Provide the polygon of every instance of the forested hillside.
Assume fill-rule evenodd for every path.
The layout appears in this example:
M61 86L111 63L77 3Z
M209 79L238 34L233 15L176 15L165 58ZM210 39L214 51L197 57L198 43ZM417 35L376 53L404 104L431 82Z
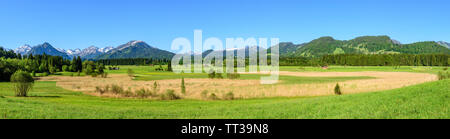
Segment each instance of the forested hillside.
M331 37L322 37L305 44L299 45L296 47L287 47L293 49L287 49L286 50L286 46L294 46L294 44L289 45L280 43L280 53L281 57L296 57L300 56L305 57L319 57L324 55L335 54L397 54L401 53L406 54L450 54L450 50L447 48L437 43L432 41L412 43L413 44L401 44L387 36L363 36L350 40L336 40Z

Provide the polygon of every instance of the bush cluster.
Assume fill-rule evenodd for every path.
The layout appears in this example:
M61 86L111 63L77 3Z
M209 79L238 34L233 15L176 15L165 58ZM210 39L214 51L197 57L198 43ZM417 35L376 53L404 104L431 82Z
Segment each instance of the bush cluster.
M233 92L231 91L225 94L223 94L222 98L220 98L214 93L212 93L208 94L210 93L206 90L203 90L201 93L201 97L206 100L232 100L236 99Z
M222 73L219 73L215 71L210 71L210 73L208 73L208 78L213 79L223 79Z
M441 80L447 79L450 78L450 73L447 71L439 71L438 74L438 79Z
M240 78L240 74L238 73L227 73L227 78L230 79L239 79Z
M180 97L177 95L176 95L174 90L168 89L165 93L160 95L160 98L163 100L174 100L182 98Z
M95 91L102 95L106 93L110 93L118 95L125 97L129 97L146 98L158 98L162 100L171 100L180 99L181 97L175 94L175 91L170 89L166 90L166 92L161 94L158 94L159 90L159 86L155 81L154 84L150 91L150 89L148 89L144 88L133 91L131 91L131 88L128 88L128 90L123 89L122 87L118 85L114 85L114 84L110 86L108 85L104 87L97 86Z

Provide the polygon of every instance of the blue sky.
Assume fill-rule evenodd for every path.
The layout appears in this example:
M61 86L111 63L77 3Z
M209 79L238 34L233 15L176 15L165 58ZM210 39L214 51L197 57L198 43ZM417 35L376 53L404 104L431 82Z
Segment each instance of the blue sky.
M337 39L345 40L364 35L388 35L403 43L408 43L420 41L445 41L450 42L450 2L446 0L339 0L300 0L296 1L276 0L211 0L207 1L199 0L92 0L0 0L0 46L13 49L24 44L36 45L45 42L49 42L55 47L67 49L80 48L85 48L93 45L98 47L117 46L132 40L142 40L153 46L168 50L173 39L177 37L184 37L192 39L194 28L203 30L203 39L210 37L217 37L223 40L228 37L278 37L282 41L290 41L296 43L307 42L322 36L331 36Z

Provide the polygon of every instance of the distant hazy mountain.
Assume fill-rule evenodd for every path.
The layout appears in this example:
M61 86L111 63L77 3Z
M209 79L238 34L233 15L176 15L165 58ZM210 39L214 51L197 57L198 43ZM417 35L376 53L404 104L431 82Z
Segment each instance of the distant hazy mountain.
M437 41L439 42L435 42L438 43L440 45L444 46L450 49L450 43L449 43L442 41Z
M62 52L61 52L48 43L46 42L44 43L33 47L25 54L41 55L45 53L45 54L49 55L58 56L62 56L63 58L70 59L70 58L66 53Z
M159 49L155 47L153 47L142 41L131 41L127 43L110 50L107 52L96 57L95 59L109 59L130 58L165 58L169 59L172 58L175 54L171 52Z
M18 54L22 54L22 55L26 54L30 51L32 47L31 46L26 44L26 45L21 46L15 49L14 52Z

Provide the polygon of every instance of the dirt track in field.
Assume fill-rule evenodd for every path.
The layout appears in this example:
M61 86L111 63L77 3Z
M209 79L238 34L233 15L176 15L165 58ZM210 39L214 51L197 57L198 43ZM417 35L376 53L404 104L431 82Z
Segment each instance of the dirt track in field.
M170 80L156 80L160 87L158 93L159 95L169 89L173 89L178 94L184 98L197 99L206 99L200 94L206 90L209 94L213 93L220 98L225 94L229 92L233 92L234 96L238 98L258 98L265 97L288 96L313 96L330 95L334 94L334 88L337 82L326 83L304 84L285 84L261 85L259 80L240 80L218 79L185 79L186 95L180 94L181 79L172 79ZM375 77L375 79L371 79L351 80L339 82L342 92L346 94L388 90L421 83L437 80L437 76L433 74L404 72L289 72L281 71L279 75L311 77L334 77L357 76L366 76ZM44 77L39 80L48 81L57 81L57 85L63 88L70 90L79 91L94 95L99 95L95 92L95 88L113 84L121 86L126 90L132 91L143 88L150 89L155 81L139 81L133 80L129 77L123 74L111 74L108 78L78 77L56 76Z

